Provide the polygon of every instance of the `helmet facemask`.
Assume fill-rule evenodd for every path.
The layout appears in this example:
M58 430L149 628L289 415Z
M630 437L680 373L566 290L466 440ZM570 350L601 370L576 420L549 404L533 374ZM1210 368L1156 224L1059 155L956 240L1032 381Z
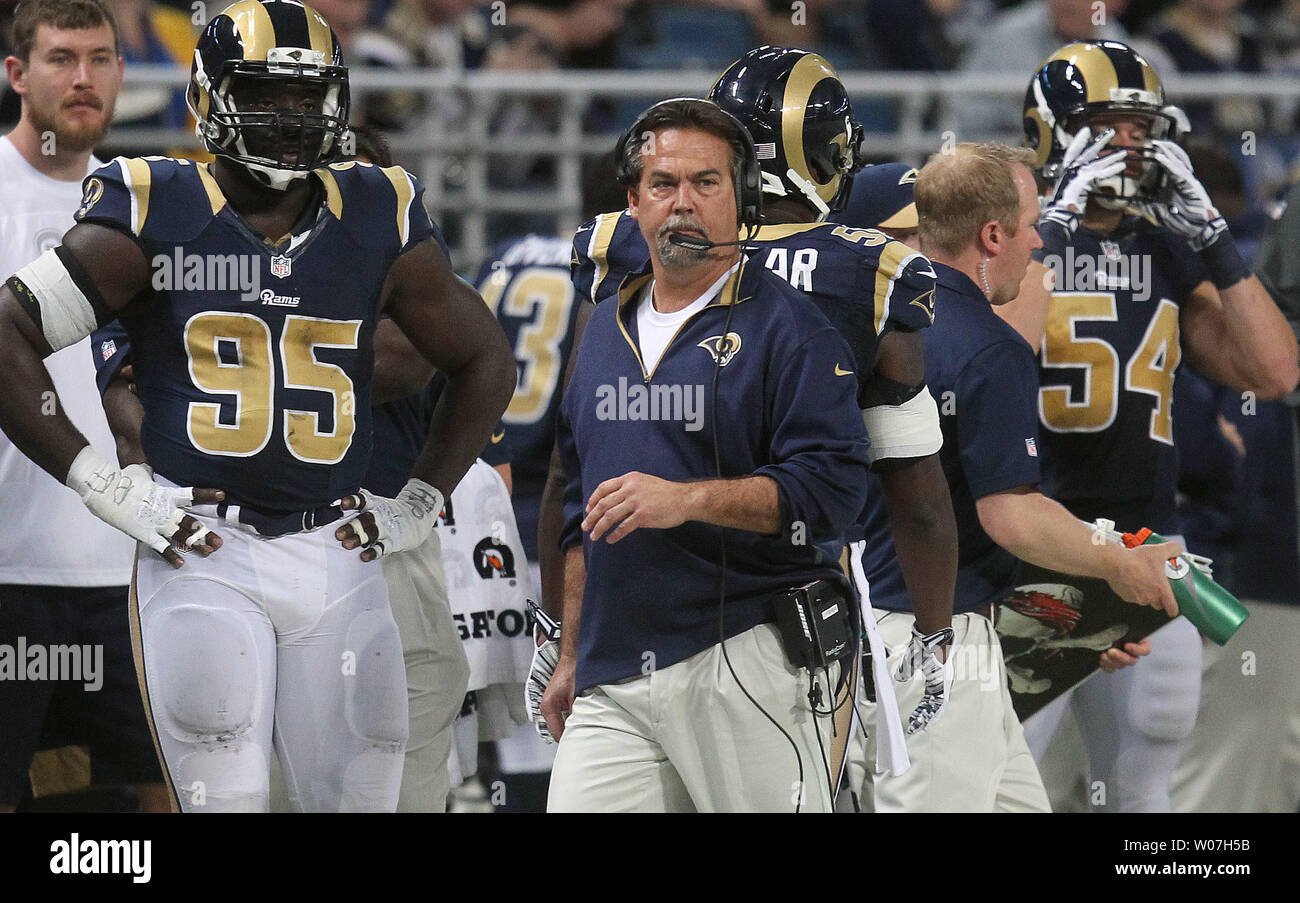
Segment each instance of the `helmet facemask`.
M207 85L208 109L206 117L200 116L195 101L196 88L192 87L188 100L197 122L197 131L211 152L236 161L261 183L276 190L285 190L296 180L306 177L310 172L341 157L344 137L348 129L349 97L346 68L326 64L324 53L296 48L274 48L267 53L267 62L233 61L222 68L214 83ZM278 87L316 87L316 112L295 108L279 108ZM256 96L261 88L276 103L276 109L254 109L250 95ZM196 75L202 72L202 66L196 66Z
M1133 201L1162 201L1166 192L1166 176L1155 156L1154 140L1162 140L1178 133L1176 120L1164 111L1155 112L1148 107L1134 108L1130 111L1121 108L1116 104L1110 104L1090 117L1087 113L1070 119L1071 132L1065 137L1067 145L1079 128L1088 125L1095 135L1108 126L1104 121L1098 122L1102 117L1128 114L1146 120L1146 141L1138 146L1107 145L1111 153L1127 153L1130 166L1118 174L1098 181L1092 196L1104 209L1123 210Z

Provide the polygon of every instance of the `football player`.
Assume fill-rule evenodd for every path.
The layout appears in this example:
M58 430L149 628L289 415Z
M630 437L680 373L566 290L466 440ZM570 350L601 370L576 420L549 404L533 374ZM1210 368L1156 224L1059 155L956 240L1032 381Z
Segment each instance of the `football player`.
M140 541L133 592L136 656L156 740L178 804L185 811L265 810L272 735L295 806L308 811L389 810L396 806L407 730L406 675L381 569L366 564L426 540L442 501L472 462L507 404L513 383L509 346L478 296L454 276L422 204L422 186L402 169L334 161L345 152L349 84L336 37L314 9L290 0L241 0L210 20L197 44L188 97L206 147L218 158L210 167L167 158L117 159L86 179L81 209L63 244L20 270L0 290L0 338L10 353L10 390L0 402L0 427L38 464L79 493L92 512ZM132 339L138 395L145 411L140 443L150 465L119 466L96 453L63 415L41 416L41 393L53 391L40 359L121 315ZM373 340L379 312L387 312L428 361L451 378L413 475L393 500L359 489L370 458Z
M1171 538L1180 532L1174 518L1176 463L1172 427L1174 375L1185 353L1205 375L1260 398L1275 398L1291 389L1300 377L1296 342L1277 308L1243 261L1228 230L1175 140L1185 128L1185 117L1166 102L1161 80L1144 58L1121 42L1098 41L1069 44L1048 58L1031 80L1024 104L1026 143L1036 151L1037 175L1054 189L1038 225L1045 247L1035 255L1056 275L1049 302L1039 274L1031 273L1009 318L1040 352L1040 403L1043 491L1086 522L1106 516L1127 532L1147 526ZM1162 629L1143 665L1091 680L1073 695L1089 748L1093 780L1105 783L1105 809L1168 811L1170 775L1196 717L1201 657L1200 637L1185 618ZM1065 708L1055 703L1025 726L1032 750L1041 756Z
M832 215L832 221L850 226L875 228L892 238L912 247L917 247L918 215L914 199L914 187L919 171L907 163L890 162L867 167L855 177L849 197L842 210Z
M765 46L751 51L727 68L711 90L708 98L739 119L752 135L762 168L764 223L753 235L742 236L747 253L811 298L847 339L856 359L843 365L859 374L859 400L870 436L873 469L881 475L908 587L916 606L915 657L929 676L942 675L943 645L949 641L956 568L956 535L948 489L936 454L942 442L936 406L925 386L921 330L933 322L934 271L925 256L878 231L826 222L828 216L844 206L860 162L861 127L853 118L850 101L832 66L822 56L796 49ZM627 210L600 215L580 229L574 240L574 281L579 291L597 303L615 294L625 280L649 272L649 253L635 220ZM928 679L926 696L911 717L911 728L920 730L940 711L946 690L942 678ZM879 710L896 720L892 705ZM881 670L875 682L888 684Z

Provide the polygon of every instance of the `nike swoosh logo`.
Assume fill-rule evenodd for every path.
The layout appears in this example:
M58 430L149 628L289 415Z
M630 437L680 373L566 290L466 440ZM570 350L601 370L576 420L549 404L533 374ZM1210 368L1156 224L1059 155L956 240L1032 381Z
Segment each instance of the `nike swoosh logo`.
M491 444L498 444L504 439L505 435L505 431L501 431L500 433L495 434L490 437Z
M837 377L840 376L852 375L854 371L842 369L837 362L834 369L834 373Z

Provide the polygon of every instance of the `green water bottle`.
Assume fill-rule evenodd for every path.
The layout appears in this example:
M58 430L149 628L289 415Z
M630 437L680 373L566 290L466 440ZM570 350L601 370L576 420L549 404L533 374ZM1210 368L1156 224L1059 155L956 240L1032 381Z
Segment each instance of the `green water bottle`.
M1188 555L1184 553L1166 561L1165 570L1180 611L1202 634L1221 646L1226 644L1248 617L1248 611L1239 600L1213 580L1211 576ZM1146 527L1135 534L1124 533L1119 538L1128 549L1146 544L1158 544L1167 541ZM1098 521L1097 529L1113 528L1113 522Z

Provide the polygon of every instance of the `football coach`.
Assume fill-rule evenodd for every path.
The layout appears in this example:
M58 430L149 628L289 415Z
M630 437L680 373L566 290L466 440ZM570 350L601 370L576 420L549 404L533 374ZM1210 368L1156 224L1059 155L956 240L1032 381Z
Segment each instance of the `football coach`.
M557 441L569 481L565 501L565 586L561 658L541 704L552 734L561 740L550 785L549 811L831 811L830 720L843 658L852 653L855 607L837 564L842 536L864 505L868 441L857 401L851 349L810 300L742 253L737 238L761 219L761 175L750 136L738 121L709 101L680 98L654 105L625 133L616 150L618 174L652 255L652 274L628 280L617 296L596 307L581 343L559 418ZM777 629L802 606L821 631L810 640L796 628Z

